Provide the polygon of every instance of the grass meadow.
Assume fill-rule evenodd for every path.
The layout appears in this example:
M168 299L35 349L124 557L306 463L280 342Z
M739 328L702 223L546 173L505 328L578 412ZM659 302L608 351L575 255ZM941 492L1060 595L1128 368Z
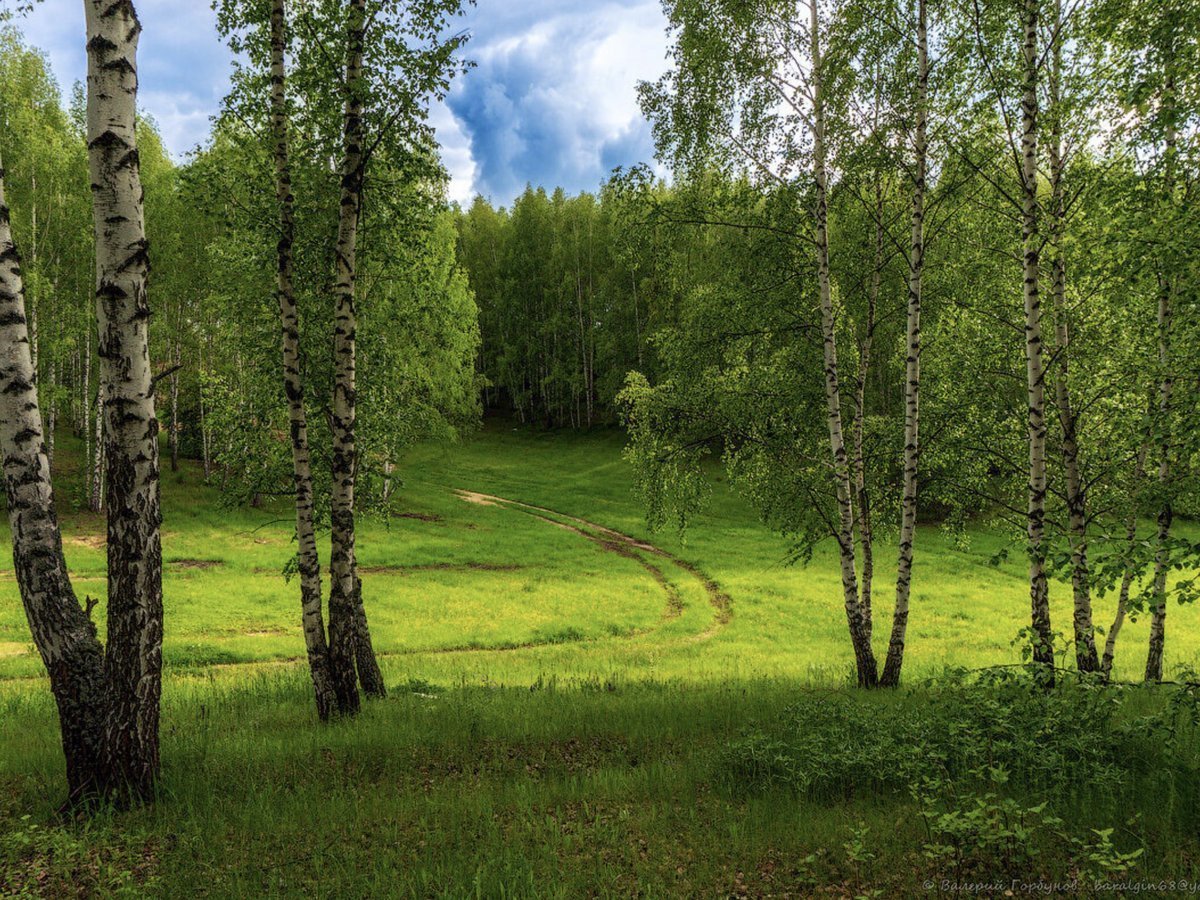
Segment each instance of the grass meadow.
M905 690L872 696L854 692L835 558L826 546L806 568L785 566L786 549L717 478L709 512L683 535L647 533L616 432L579 436L534 433L494 423L459 446L417 448L406 462L391 519L364 522L358 542L368 614L391 694L354 721L317 726L303 670L297 587L281 576L291 553L289 506L229 509L192 466L163 478L166 615L162 798L151 808L64 823L55 814L64 791L56 720L10 570L0 572L0 894L39 896L678 896L923 896L980 878L1054 882L1085 895L1111 893L1131 878L1193 882L1200 874L1200 826L1194 690L1068 686L1047 696L1004 674L959 678L954 669L1012 665L1028 604L1019 550L993 564L1011 536L980 526L962 543L931 525L920 529ZM79 594L104 599L103 520L71 509L69 489L61 499L67 554ZM1168 618L1167 677L1200 667L1200 610L1172 607ZM1146 621L1127 625L1117 655L1117 677L1134 680L1143 668ZM879 622L888 621L890 535L881 537L876 591ZM1055 622L1069 624L1069 588L1054 584ZM1111 620L1111 597L1098 601L1098 621Z

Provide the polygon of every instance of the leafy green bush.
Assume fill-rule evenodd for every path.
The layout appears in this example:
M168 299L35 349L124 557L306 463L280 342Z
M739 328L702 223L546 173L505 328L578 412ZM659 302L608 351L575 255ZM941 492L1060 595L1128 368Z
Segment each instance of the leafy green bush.
M1112 828L1095 828L1124 808L1123 800L1138 795L1193 817L1198 800L1195 746L1199 699L1195 688L1182 688L1165 697L1074 678L1049 691L1022 669L1000 669L977 673L955 672L904 696L901 703L884 703L861 693L816 693L793 704L779 721L755 728L721 749L716 780L733 795L785 791L823 803L907 792L927 831L923 855L935 871L960 877L1032 871L1048 852L1065 858L1077 877L1110 878L1132 870L1144 851L1132 829L1123 830L1119 847Z

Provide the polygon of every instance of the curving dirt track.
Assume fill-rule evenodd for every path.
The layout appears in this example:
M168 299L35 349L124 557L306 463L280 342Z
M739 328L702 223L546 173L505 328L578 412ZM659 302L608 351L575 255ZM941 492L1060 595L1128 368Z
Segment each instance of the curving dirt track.
M686 573L700 583L714 611L713 624L703 632L693 636L693 640L708 639L732 619L732 601L715 580L697 566L655 545L603 525L545 507L481 492L456 489L455 494L466 503L514 509L532 516L552 525L575 533L611 552L635 560L646 569L665 590L668 597L668 608L663 618L674 618L683 612L682 599L661 568L645 557L650 556L664 561Z

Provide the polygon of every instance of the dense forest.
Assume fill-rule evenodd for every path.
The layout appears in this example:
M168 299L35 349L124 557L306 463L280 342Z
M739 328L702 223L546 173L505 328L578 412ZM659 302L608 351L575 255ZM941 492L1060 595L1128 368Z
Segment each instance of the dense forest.
M922 543L936 530L964 550L983 527L1001 535L989 564L1020 566L1026 602L1013 656L1041 692L1062 681L1104 685L1125 659L1150 683L1195 681L1187 662L1170 666L1173 612L1200 598L1200 545L1189 522L1200 515L1200 215L1200 6L1190 0L844 0L804 3L667 0L668 70L638 90L659 159L618 169L592 194L530 186L519 196L453 204L430 112L472 68L461 0L216 0L218 27L236 62L208 140L182 159L168 154L155 121L139 109L135 4L86 0L88 81L65 90L11 16L0 36L0 431L19 594L60 715L69 805L136 804L156 796L166 604L159 485L194 464L229 509L285 510L292 541L284 569L303 636L309 699L321 720L348 717L389 691L367 618L378 608L358 563L360 522L388 522L401 511L410 453L431 443L453 447L496 418L539 433L620 434L648 531L687 536L726 488L750 506L788 564L836 567L838 590L819 599L845 616L841 639L858 688L905 686L910 617L926 598ZM96 601L73 588L58 517L63 509L106 517L107 597L103 630L92 621Z

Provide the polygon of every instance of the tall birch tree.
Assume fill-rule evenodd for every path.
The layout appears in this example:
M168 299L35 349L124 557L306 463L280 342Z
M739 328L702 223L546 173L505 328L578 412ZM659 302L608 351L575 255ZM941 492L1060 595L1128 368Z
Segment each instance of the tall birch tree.
M281 327L284 388L287 397L295 490L296 538L304 633L318 716L323 720L331 714L335 700L322 605L321 575L314 520L314 491L300 350L300 332L294 281L295 219L288 126L290 112L286 88L288 27L286 0L272 0L270 16L271 127L276 177L276 197L279 208L279 239L277 247L277 288Z
M50 477L50 457L37 390L37 368L21 270L7 206L0 198L0 253L2 268L0 351L3 357L0 440L2 444L17 576L34 640L46 665L60 714L70 804L83 804L100 797L122 803L151 799L157 779L162 626L161 566L157 428L148 342L149 312L146 290L148 250L145 238L136 133L136 51L140 26L132 4L85 1L88 69L87 140L95 245L95 311L98 323L102 394L106 407L108 563L107 645L102 647L90 617L95 601L80 607L67 575Z
M104 667L104 651L90 617L92 602L85 611L76 598L67 570L58 523L32 359L20 258L13 240L9 210L3 193L3 173L0 169L0 450L3 454L8 513L13 539L14 568L33 638L47 671L59 713L70 803L83 802L100 791L109 780L104 771L109 762L105 739L108 684Z
M921 322L926 252L926 195L929 166L929 139L928 135L930 62L927 0L917 0L914 28L916 48L915 96L913 102L912 155L912 203L905 341L903 480L895 610L881 684L889 688L899 685L906 643L917 518L918 473L920 456L920 422Z
M148 297L149 251L145 233L137 138L137 49L141 26L130 0L85 0L88 61L87 135L96 238L96 306L105 418L108 585L108 620L105 668L111 691L105 742L114 790L126 789L143 800L152 794L159 767L158 729L161 682L163 625L158 432L149 342L150 307Z

